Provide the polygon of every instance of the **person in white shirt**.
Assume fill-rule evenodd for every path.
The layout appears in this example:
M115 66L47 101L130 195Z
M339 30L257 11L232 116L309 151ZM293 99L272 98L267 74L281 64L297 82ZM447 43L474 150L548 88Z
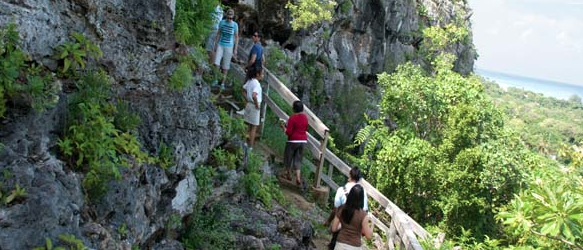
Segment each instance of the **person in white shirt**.
M354 167L350 170L347 183L343 186L339 187L336 192L334 200L334 205L333 210L330 216L325 224L329 224L332 220L336 214L338 208L342 205L346 203L347 197L351 189L361 181L362 175L360 170L358 167ZM368 200L366 191L363 188L364 196L364 202L363 200L364 205L363 209L366 213L368 210ZM329 245L329 249L333 249L333 245L334 245L338 236L338 232L333 232L333 236L331 241Z
M248 134L249 138L248 139L250 149L253 147L255 139L256 131L260 121L260 105L262 101L262 90L261 86L259 82L263 77L263 69L260 67L250 67L248 71L247 70L246 82L243 86L243 94L245 97L247 103L245 107L244 117L244 121L249 125Z

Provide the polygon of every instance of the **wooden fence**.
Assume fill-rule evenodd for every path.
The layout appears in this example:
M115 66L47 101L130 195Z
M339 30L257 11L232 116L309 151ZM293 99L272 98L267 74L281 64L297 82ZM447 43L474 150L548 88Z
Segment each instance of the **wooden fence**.
M364 179L359 182L365 189L369 197L379 203L390 217L390 225L386 226L383 222L372 214L372 220L376 227L385 233L388 237L388 249L395 249L396 246L402 249L411 249L418 250L423 249L418 239L430 239L430 234L392 202ZM315 172L315 180L314 187L319 187L322 179L332 190L336 190L340 186L331 179L335 168L347 177L351 168L326 147L329 133L329 129L309 108L305 107L304 112L308 117L308 121L310 126L321 139L315 138L312 134L308 134L308 147L311 151L318 162ZM269 107L278 117L287 121L288 116L269 96L270 89L273 89L287 104L292 105L293 101L300 100L273 74L265 68L265 81L267 85L264 91L262 107L262 125L264 123L266 107ZM323 174L322 169L325 161L329 162L328 174Z

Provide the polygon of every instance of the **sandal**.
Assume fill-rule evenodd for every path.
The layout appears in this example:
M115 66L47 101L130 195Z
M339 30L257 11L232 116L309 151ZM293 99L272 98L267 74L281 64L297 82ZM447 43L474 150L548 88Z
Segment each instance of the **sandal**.
M284 179L288 181L292 181L292 179L290 175L288 174L282 174L281 173L280 178Z

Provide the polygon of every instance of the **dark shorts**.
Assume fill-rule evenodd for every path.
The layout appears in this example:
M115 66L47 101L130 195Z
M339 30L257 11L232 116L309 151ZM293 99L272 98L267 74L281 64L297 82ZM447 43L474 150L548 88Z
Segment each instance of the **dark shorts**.
M304 144L306 143L295 143L287 142L286 145L284 153L284 166L287 168L292 168L292 167L297 170L301 168L302 164L303 152Z

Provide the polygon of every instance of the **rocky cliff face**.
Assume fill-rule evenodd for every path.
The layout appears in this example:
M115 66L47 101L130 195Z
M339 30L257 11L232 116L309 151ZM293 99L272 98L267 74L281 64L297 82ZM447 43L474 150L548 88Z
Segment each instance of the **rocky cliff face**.
M249 3L257 10L258 15L242 14L240 16L257 16L252 27L259 28L271 39L286 49L286 54L296 63L292 72L280 75L297 95L320 115L336 132L337 139L349 142L357 129L363 125L362 113L373 114L376 97L376 75L382 72L393 72L399 64L409 61L425 64L423 57L420 53L420 46L423 41L421 30L427 26L442 25L455 21L470 28L469 17L471 13L465 1L445 0L339 0L332 21L315 25L305 30L293 31L289 24L291 20L285 7L286 1L258 0ZM463 74L471 73L476 55L471 40L467 44L459 43L451 50L458 58L455 64L455 70ZM312 67L319 67L323 79L314 79L314 72L302 73L301 65L307 63ZM339 92L355 93L353 96L346 96ZM273 69L274 65L266 66Z
M58 62L52 57L56 47L68 40L71 32L80 32L101 48L104 56L98 61L90 62L89 68L103 67L112 78L114 99L127 101L133 111L140 115L143 122L139 129L140 139L146 151L156 155L160 143L164 142L173 146L177 164L167 172L154 165L136 165L124 170L120 182L112 181L108 192L102 200L88 203L81 190L82 173L74 172L59 160L57 141L64 128L64 122L67 115L67 94L62 94L57 107L41 114L12 109L2 121L0 139L5 146L0 152L0 171L5 173L1 180L3 187L10 188L18 185L27 191L26 199L22 202L0 207L0 249L27 249L44 245L46 237L56 240L60 234L68 233L82 239L87 246L97 249L129 249L133 246L144 247L182 246L172 240L160 243L163 230L171 216L183 217L192 212L197 186L192 170L206 160L210 150L218 144L221 134L216 107L210 102L210 89L199 84L183 92L174 92L165 87L165 81L177 65L174 53L173 22L174 2L169 0L149 1L134 0L76 1L23 0L13 1L0 1L0 24L15 23L22 39L22 49L35 61L55 70ZM119 228L128 228L122 233Z
M178 65L177 50L173 32L174 0L109 0L97 1L75 0L0 0L0 27L14 22L22 39L21 48L33 61L55 72L59 65L54 55L58 46L69 40L71 32L79 32L102 49L104 57L88 62L87 69L104 69L112 81L112 101L125 101L141 119L137 134L144 151L156 156L162 143L170 146L175 164L164 170L157 165L132 163L130 168L122 168L120 181L109 181L107 193L99 200L88 200L81 185L85 172L71 169L72 164L64 163L57 143L64 133L68 115L68 102L75 87L66 88L60 94L57 106L41 113L11 102L4 117L0 119L0 184L1 198L18 187L26 191L25 195L7 204L0 203L0 250L30 249L45 245L45 237L50 239L56 244L60 236L67 234L74 236L90 249L184 249L179 237L188 219L193 213L199 187L193 171L207 161L210 151L223 141L217 106L211 101L210 87L198 75L193 85L185 90L172 90L167 87L167 80ZM242 195L238 186L242 173L233 170L221 169L221 181L215 182L209 199L225 208L232 219L225 222L239 244L234 249L262 249L274 245L289 249L310 249L310 240L314 233L310 223L289 214L279 205L269 211Z

